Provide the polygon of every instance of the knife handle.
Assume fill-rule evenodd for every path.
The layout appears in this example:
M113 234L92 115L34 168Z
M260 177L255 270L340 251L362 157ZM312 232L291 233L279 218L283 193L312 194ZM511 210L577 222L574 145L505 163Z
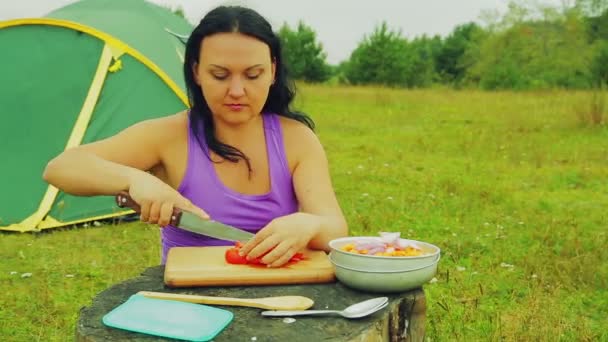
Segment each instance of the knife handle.
M133 209L136 213L141 213L140 205L133 200L129 193L125 191L120 191L115 197L116 203L118 207L123 208L127 207ZM181 220L182 212L179 208L174 207L172 215L169 224L175 227L179 226Z

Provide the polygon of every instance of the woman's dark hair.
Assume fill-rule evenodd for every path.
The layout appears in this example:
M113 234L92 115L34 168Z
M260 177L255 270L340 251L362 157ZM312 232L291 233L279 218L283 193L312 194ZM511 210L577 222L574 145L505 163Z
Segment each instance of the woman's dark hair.
M294 119L303 123L314 130L314 121L304 114L292 111L289 106L295 96L295 85L288 79L287 70L283 61L281 41L273 31L269 22L254 10L238 6L220 6L209 12L192 32L186 44L184 65L183 70L191 108L191 130L202 148L200 128L203 127L205 141L209 149L223 158L236 163L241 158L245 160L249 171L251 174L251 166L249 160L241 151L234 147L221 142L215 137L214 125L211 111L206 102L200 86L195 81L193 73L194 64L199 63L199 59L202 40L206 37L218 33L236 32L253 37L267 44L270 49L271 58L276 66L274 83L270 88L267 100L263 107L262 112L268 112Z

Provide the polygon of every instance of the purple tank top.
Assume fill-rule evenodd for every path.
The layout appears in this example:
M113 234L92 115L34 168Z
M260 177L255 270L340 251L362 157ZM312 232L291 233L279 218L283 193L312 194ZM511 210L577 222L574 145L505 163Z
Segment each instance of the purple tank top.
M268 193L257 195L248 195L237 192L225 186L219 178L212 163L207 156L208 147L205 145L203 150L190 129L190 117L188 127L188 160L184 177L177 190L185 197L204 210L215 220L254 233L258 231L275 218L296 212L299 208L293 187L292 178L287 162L283 141L283 135L278 116L274 114L262 114L269 166L271 188ZM170 248L181 246L209 246L232 245L234 242L198 235L170 225L161 229L162 249L162 264L165 264L167 253Z

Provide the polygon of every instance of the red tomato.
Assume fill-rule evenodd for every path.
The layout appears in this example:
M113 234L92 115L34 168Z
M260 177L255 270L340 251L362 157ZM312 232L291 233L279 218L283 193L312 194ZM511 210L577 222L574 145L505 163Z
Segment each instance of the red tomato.
M304 259L303 253L298 252L291 257L290 261L292 262L296 262Z
M227 262L233 264L246 264L247 262L246 258L244 256L240 256L239 253L239 249L235 248L229 248L231 249L227 249L225 253L225 257Z
M259 265L263 264L261 260L269 251L265 253L261 256L253 260L247 260L246 257L239 255L239 250L244 245L240 242L236 242L235 247L226 250L225 254L225 258L228 263L235 264L248 264ZM288 261L294 263L305 259L303 253L298 252Z

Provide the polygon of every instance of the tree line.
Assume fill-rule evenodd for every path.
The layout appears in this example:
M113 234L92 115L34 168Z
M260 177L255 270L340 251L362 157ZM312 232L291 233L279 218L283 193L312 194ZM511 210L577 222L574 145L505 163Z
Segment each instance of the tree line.
M284 45L284 58L293 78L309 82L338 82L344 84L369 84L399 87L418 88L441 84L457 87L476 87L493 90L502 89L532 89L555 88L580 89L596 88L608 83L608 0L576 0L570 5L559 8L550 6L530 5L523 1L514 1L509 3L508 11L502 16L488 12L484 13L485 25L470 22L459 25L446 37L424 35L410 39L405 38L401 32L391 29L385 22L379 25L361 40L348 59L337 65L329 65L321 43L317 39L315 30L301 21L294 29L284 23L278 33Z

